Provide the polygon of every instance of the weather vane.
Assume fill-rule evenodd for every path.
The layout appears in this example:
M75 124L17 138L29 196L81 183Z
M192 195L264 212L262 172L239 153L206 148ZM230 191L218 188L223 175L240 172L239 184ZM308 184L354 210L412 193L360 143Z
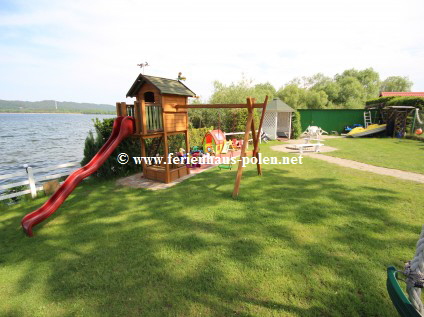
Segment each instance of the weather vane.
M178 80L181 81L185 81L186 79L186 77L182 76L182 72L179 72L178 75Z
M142 70L142 74L144 74L145 67L150 66L148 63L149 62L143 62L145 63L137 64L137 66L139 66Z

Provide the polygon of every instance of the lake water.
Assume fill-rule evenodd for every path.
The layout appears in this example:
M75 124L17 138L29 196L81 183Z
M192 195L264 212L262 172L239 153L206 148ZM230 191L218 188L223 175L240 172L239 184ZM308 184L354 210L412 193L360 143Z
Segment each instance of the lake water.
M82 160L83 156L84 143L90 129L94 131L92 119L97 118L101 119L106 118L113 118L113 115L57 114L12 114L0 113L0 175L13 173L24 170L22 165L27 164L35 168L40 167L47 167L69 162L78 162Z

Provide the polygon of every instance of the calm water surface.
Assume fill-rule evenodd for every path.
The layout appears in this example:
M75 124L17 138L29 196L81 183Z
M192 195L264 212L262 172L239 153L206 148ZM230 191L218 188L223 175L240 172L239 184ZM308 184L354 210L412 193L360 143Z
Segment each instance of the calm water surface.
M101 119L106 118L113 118L113 115L94 115L72 114L6 114L0 113L0 175L12 173L23 170L23 164L28 164L33 167L45 167L70 162L79 162L83 157L84 142L90 129L94 131L92 119L97 118Z

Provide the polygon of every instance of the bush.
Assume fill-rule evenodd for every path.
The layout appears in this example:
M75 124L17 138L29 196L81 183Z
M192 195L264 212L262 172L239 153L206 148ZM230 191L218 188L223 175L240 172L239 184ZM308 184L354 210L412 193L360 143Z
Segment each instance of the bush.
M248 114L247 109L243 108L241 109L190 109L188 116L189 116L189 124L190 128L197 129L201 128L209 130L218 129L222 130L224 132L241 132L245 131L246 123ZM254 112L255 127L258 127L261 112L256 108ZM242 135L238 135L237 138L242 138ZM195 144L191 140L190 143Z
M424 109L424 98L420 97L412 97L409 96L405 97L396 97L389 100L386 104L388 106L409 106L416 107L420 109Z
M185 142L185 138L184 134L176 134L178 135L174 135L168 136L168 143L169 153L176 152L181 148L185 149L186 147ZM189 141L191 144L190 138ZM163 154L164 152L160 153Z
M297 111L296 110L293 114L292 119L292 130L291 137L294 139L298 139L300 136L302 132L301 123L301 116L299 112Z
M204 127L206 128L193 129L189 129L189 139L190 145L191 147L196 146L202 146L202 142L205 135L209 130L213 130L213 127Z
M412 133L410 134L406 134L405 138L408 139L410 139L419 141L424 142L424 136L420 135L412 134Z
M28 199L32 197L31 196L30 194L26 194L26 195L17 196L15 197L6 199L1 201L3 204L10 205L14 204L19 203L22 201L30 200ZM1 194L7 195L23 191L29 189L28 185L22 185L7 189L3 192Z
M131 138L127 138L121 142L121 143L104 163L92 176L99 178L109 178L125 176L141 171L141 165L137 165L131 160L126 164L119 164L117 161L117 155L120 153L127 153L131 159L132 156L141 156L141 147L139 139ZM96 118L93 121L96 134L90 131L85 141L84 153L84 157L81 163L82 166L87 164L102 147L112 133L114 119L108 119L100 120Z
M365 103L366 107L379 106L383 106L389 101L394 98L397 98L394 96L389 96L387 97L381 97L368 100Z
M424 109L424 98L422 97L404 96L406 97L391 96L387 96L389 97L382 97L366 101L366 108L374 106L380 107L389 106L410 106L417 107L420 109Z

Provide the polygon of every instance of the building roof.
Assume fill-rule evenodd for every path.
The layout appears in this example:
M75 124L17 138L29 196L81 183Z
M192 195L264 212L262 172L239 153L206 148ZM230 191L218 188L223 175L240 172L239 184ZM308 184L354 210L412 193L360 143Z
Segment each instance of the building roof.
M272 101L268 102L267 106L266 111L287 112L295 112L295 110L293 109L285 103L278 98L274 98Z
M220 144L225 142L224 141L226 140L225 134L220 130L210 130L209 132L212 136L216 144Z
M159 90L161 94L169 94L186 96L190 97L194 97L195 93L192 91L181 82L177 80L139 74L139 75L127 93L126 97L135 97L140 89L145 83L149 83L155 86Z
M397 96L411 96L420 97L424 97L424 92L380 92L380 97Z

